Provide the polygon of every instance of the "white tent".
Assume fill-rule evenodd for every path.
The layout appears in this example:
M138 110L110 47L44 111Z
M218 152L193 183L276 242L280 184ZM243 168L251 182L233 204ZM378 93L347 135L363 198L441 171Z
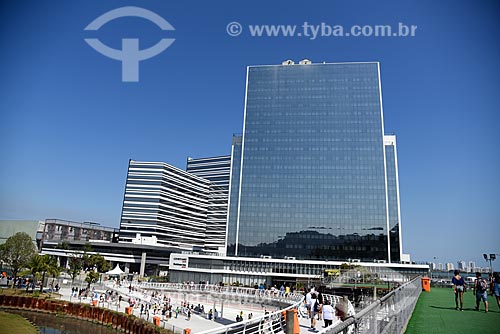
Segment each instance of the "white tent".
M117 264L115 268L105 273L105 274L110 275L121 275L125 273L120 269L120 268L118 264Z

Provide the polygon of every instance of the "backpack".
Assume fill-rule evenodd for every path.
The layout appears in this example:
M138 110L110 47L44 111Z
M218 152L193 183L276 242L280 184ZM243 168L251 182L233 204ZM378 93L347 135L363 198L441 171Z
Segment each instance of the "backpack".
M487 290L488 286L488 285L485 279L480 279L478 282L477 286L478 290L483 292Z
M318 299L316 299L313 307L314 311L315 312L319 312L320 310L320 304Z

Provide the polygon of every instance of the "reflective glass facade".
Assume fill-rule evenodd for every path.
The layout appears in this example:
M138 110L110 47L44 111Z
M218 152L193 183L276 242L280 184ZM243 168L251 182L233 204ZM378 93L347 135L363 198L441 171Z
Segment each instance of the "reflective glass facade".
M232 144L231 167L230 185L228 217L227 240L227 253L231 254L235 254L235 249L237 229L238 208L240 176L241 152L242 136L233 136Z
M387 173L388 204L389 223L391 254L391 261L400 261L401 251L400 231L399 227L400 221L399 187L399 185L397 170L397 165L396 142L395 136L391 135L392 136L385 136L386 169Z
M228 255L253 256L267 255L275 257L289 256L304 259L333 259L390 260L389 242L388 191L387 187L379 69L378 63L345 63L269 66L252 66L248 68L244 128L240 166L241 170L238 188L232 181L228 231ZM233 193L238 192L238 206L234 208ZM235 214L237 219L232 223Z

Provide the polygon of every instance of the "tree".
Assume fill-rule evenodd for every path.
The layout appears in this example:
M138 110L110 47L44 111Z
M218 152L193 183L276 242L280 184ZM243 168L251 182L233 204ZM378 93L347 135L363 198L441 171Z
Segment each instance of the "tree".
M50 255L41 255L35 254L26 265L30 269L27 271L37 278L41 278L42 283L40 287L40 292L43 292L43 283L45 279L46 274L54 278L59 275L60 271L56 258Z
M42 273L44 266L44 261L45 261L43 256L38 254L35 254L30 260L27 264L26 267L29 269L24 272L19 273L22 275L30 274L32 275L34 280L37 280L41 278ZM25 290L28 291L28 285Z
M98 254L92 255L91 262L96 270L98 271L96 272L102 273L110 270L110 266L109 262L105 260L105 259L102 255Z
M99 278L99 274L110 270L110 266L109 262L105 260L103 256L99 254L89 254L92 250L92 246L88 243L86 243L83 249L84 251L80 259L81 266L87 273L85 280L88 284L88 289L92 283L96 283ZM75 264L76 266L76 259Z
M46 273L50 276L52 277L52 286L57 275L58 276L59 276L61 269L58 264L57 261L57 260L54 256L46 255L48 256L46 264L47 264L46 269Z
M68 263L69 269L68 267L67 271L71 278L73 283L75 278L78 276L83 268L83 263L82 258L76 255L73 255L69 257Z
M87 271L91 270L94 266L93 262L92 261L92 255L91 255L88 253L92 251L92 247L90 243L86 243L84 246L83 250L84 250L82 257L81 256L82 262L83 270Z
M94 271L89 271L87 275L85 279L85 280L88 284L88 288L90 289L90 285L97 282L99 278L99 273L98 273Z
M27 267L27 264L31 259L37 252L36 248L31 238L27 233L23 232L19 232L8 238L3 246L2 246L0 254L0 259L7 264L11 268L14 279L13 280L13 287L16 280L18 273L23 269Z
M88 284L88 289L92 283L96 283L99 278L99 273L107 272L110 268L110 265L101 254L95 254L90 256L88 260L88 264L87 271L88 271L87 276L85 280Z

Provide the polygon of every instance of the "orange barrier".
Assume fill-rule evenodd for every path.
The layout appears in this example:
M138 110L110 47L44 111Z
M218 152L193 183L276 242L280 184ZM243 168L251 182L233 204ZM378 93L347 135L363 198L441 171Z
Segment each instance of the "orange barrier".
M158 316L154 316L153 318L153 322L156 326L160 326L160 319L162 319Z
M421 278L422 286L423 291L430 292L430 278L426 277L423 277Z
M291 310L283 311L282 310L282 314L284 318L284 320L287 326L289 325L289 322L286 321L287 317L287 313L290 313L293 318L293 333L295 334L299 334L300 332L300 326L298 318L298 310L296 309L289 309Z
M132 315L133 313L133 308L131 307L125 307L125 313L129 315Z
M98 300L92 300L92 304L93 306L97 306L98 302Z
M190 334L191 333L191 329L189 328L185 328L184 330L184 334Z

